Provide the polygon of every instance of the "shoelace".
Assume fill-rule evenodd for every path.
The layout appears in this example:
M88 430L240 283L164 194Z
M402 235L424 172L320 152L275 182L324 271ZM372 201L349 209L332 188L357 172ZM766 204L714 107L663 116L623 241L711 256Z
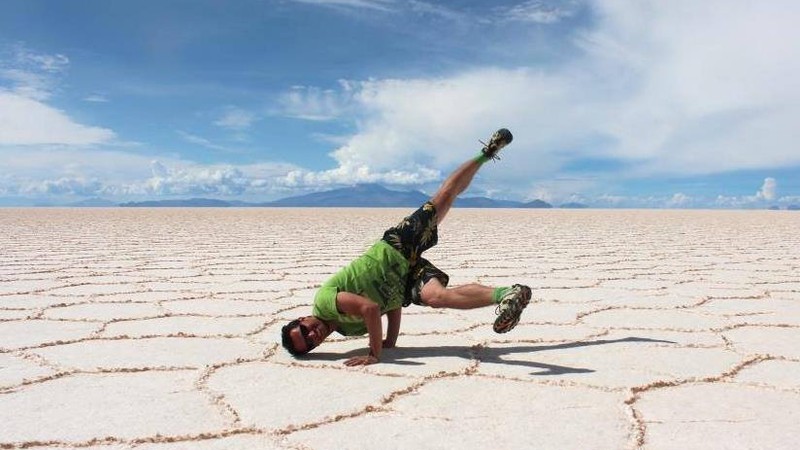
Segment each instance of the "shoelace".
M501 159L499 155L499 150L501 149L496 149L493 155L488 155L486 156L493 160L497 161ZM483 145L483 149L484 155L486 155L486 151L489 150L489 144L487 144L481 140L478 141Z
M503 307L511 303L514 298L514 297L510 296L507 298L501 299L501 300L497 305L495 312L496 315L500 315L502 311Z

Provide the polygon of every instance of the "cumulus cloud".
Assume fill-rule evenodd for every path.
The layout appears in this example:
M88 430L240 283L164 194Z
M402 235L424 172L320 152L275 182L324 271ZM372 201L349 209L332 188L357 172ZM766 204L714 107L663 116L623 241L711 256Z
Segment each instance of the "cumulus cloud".
M248 197L255 200L264 200L286 195L287 187L283 179L287 174L300 169L292 164L262 163L239 165L217 164L204 165L174 158L161 158L154 160L146 156L117 151L66 148L59 147L46 149L36 148L24 154L14 154L13 150L0 150L0 159L8 163L0 174L0 192L8 196L47 197L51 198L72 197L110 197L116 199L127 199L161 197L209 196L217 197Z
M174 161L168 164L158 160L150 161L151 174L149 178L128 183L123 187L127 195L144 195L164 197L175 196L260 197L255 199L262 200L275 197L277 193L285 192L285 185L282 179L289 173L298 170L298 166L276 163L263 163L243 165L216 164L210 165L203 165L182 161Z
M142 186L145 192L159 196L168 195L216 195L229 196L240 195L246 191L251 181L240 170L232 166L212 167L169 168L157 161L152 161L152 177L145 182Z
M102 182L97 179L88 179L80 177L71 178L69 177L63 177L51 180L44 180L27 183L21 186L20 194L25 195L67 196L90 196L101 195L106 193Z
M440 171L425 167L419 167L414 170L405 171L401 170L374 171L367 166L341 165L334 169L318 172L299 169L291 171L278 180L283 185L289 187L311 188L315 189L336 186L344 186L362 183L378 183L390 185L403 186L411 185L416 186L437 181L442 177Z
M767 203L786 206L792 203L792 198L788 196L778 198L777 191L778 184L775 178L767 177L762 184L761 188L753 195L735 196L718 195L713 203L717 206L729 208L763 208Z
M688 206L692 202L692 198L682 193L676 193L667 201L666 206L672 208L679 208Z
M770 177L766 177L764 181L760 190L757 192L756 197L767 201L771 201L776 199L777 183L775 179Z
M216 197L246 197L256 200L275 198L279 194L285 192L285 184L282 179L289 173L298 170L298 166L276 163L262 163L243 165L220 164L202 165L185 161L176 161L166 162L159 160L149 161L150 177L131 180L116 187L118 195L132 196L161 197L209 196Z

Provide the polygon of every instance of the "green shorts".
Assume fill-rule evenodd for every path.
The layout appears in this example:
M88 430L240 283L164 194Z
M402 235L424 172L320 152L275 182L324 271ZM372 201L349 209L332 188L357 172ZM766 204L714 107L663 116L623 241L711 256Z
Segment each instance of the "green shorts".
M405 297L403 305L407 306L413 303L421 305L423 304L419 294L420 279L423 285L433 278L439 279L443 286L447 286L450 277L421 256L423 252L436 245L438 241L438 231L435 206L429 200L412 214L406 217L396 226L389 229L384 233L383 240L401 253L409 262L409 273L406 288Z

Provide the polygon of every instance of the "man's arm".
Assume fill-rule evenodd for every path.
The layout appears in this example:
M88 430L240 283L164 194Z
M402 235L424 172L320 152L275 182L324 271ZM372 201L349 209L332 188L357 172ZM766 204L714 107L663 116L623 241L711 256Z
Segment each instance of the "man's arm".
M370 353L366 356L360 356L351 358L344 363L349 366L374 364L378 362L381 353L382 345L382 326L380 309L378 305L367 298L359 295L347 292L338 292L336 299L336 305L340 312L347 314L361 316L366 324L369 336Z
M387 312L387 316L388 322L386 339L383 343L383 348L393 348L395 345L399 334L401 319L402 312L402 308L398 308Z

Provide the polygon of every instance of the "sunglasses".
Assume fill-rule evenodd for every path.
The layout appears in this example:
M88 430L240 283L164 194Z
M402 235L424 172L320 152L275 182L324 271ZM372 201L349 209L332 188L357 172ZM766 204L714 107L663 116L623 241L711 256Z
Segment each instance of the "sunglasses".
M309 330L306 326L302 324L298 324L298 326L300 330L301 335L303 338L305 342L307 349L308 350L309 350L313 349L316 345L314 341L310 338L309 334Z

